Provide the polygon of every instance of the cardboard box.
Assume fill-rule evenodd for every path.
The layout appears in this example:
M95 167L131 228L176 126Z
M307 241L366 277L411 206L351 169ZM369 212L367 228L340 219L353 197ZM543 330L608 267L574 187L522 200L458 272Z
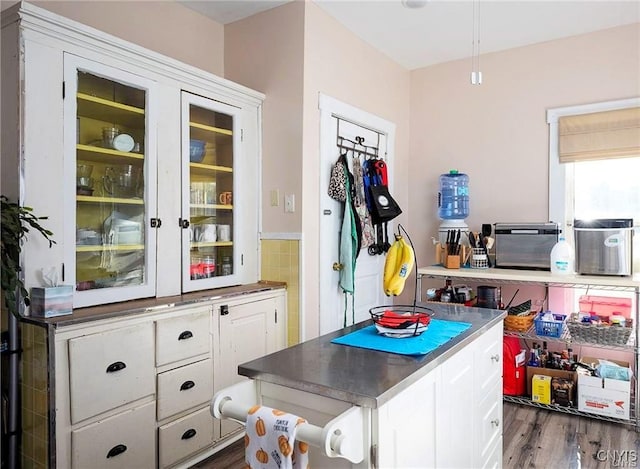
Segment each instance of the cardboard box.
M570 371L551 369L547 368L533 367L527 366L527 395L532 397L532 379L535 374L548 376L552 378L556 377L560 378L571 379L574 383L574 389L577 382L577 373Z
M59 286L57 287L36 287L32 288L30 298L31 302L30 307L30 312L31 316L49 318L64 315L71 314L73 306L73 286Z
M531 396L533 402L544 404L551 404L551 383L552 377L545 375L535 374L532 378L532 392Z
M617 418L629 420L630 408L631 382L627 381L583 375L581 373L578 377L578 409L582 411ZM597 359L584 357L580 360L585 363L597 363ZM613 360L607 360L623 366L630 367L628 362Z

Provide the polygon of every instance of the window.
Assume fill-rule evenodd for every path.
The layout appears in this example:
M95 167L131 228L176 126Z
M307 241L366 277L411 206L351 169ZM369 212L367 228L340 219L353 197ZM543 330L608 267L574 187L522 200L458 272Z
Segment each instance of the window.
M634 218L636 226L640 224L640 154L630 157L628 152L602 150L600 156L595 152L584 151L584 146L580 148L585 154L572 153L560 155L560 119L575 117L579 119L597 112L607 114L611 111L622 110L630 110L640 107L640 98L554 109L548 110L547 119L549 126L549 212L550 220L560 223L567 240L573 242L572 222L577 218ZM634 249L634 272L640 272L640 249ZM574 133L590 136L587 122L586 129L579 129ZM636 245L640 237L634 235ZM562 157L568 162L559 162ZM632 130L637 137L637 129ZM578 143L572 150L579 148Z
M611 111L624 110L632 110L640 106L640 98L624 100L548 110L547 119L550 128L549 141L549 215L551 220L560 223L565 237L570 243L574 244L572 227L574 219L607 218L633 218L635 227L633 253L633 273L640 273L640 238L637 227L640 226L640 155L637 150L625 151L618 151L601 136L594 136L598 131L589 132L588 126L574 133L592 140L599 140L600 145L604 141L603 147L610 147L599 152L589 151L585 147L581 156L579 148L574 155L566 147L561 148L561 120L575 117L575 121L586 120L586 116L595 113L607 114ZM592 289L588 294L595 295L618 296L615 291L597 292ZM573 309L578 307L577 300L583 292L576 291L571 299L575 302ZM631 130L633 138L637 140L637 128ZM619 126L625 131L629 131L629 125ZM581 144L571 145L575 151ZM610 122L603 127L610 128Z

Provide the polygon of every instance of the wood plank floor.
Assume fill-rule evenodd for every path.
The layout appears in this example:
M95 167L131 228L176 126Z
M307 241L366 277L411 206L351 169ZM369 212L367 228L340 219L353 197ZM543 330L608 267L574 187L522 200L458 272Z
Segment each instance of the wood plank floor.
M640 434L630 427L589 418L566 414L509 403L504 403L503 454L503 468L508 469L541 468L548 469L600 469L640 467ZM244 467L244 453L242 439L194 467L201 469L239 469Z

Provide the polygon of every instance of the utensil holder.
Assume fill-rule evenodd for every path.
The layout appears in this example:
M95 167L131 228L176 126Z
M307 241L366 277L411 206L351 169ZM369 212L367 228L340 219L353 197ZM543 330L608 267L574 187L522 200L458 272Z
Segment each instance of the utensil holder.
M470 267L478 269L484 269L488 268L488 257L485 249L481 248L472 248L472 252L470 260Z

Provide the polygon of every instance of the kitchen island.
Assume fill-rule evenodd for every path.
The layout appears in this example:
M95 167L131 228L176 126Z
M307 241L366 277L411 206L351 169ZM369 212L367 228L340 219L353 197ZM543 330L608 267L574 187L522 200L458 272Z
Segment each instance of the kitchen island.
M466 307L459 305L430 303L421 305L432 310L432 319L470 323L470 327L460 334L426 355L410 356L332 343L334 339L371 325L371 321L366 321L240 365L238 373L251 379L255 395L244 393L245 405L258 403L297 414L316 427L322 427L324 438L329 431L334 433L333 443L320 443L321 449L311 448L310 467L400 468L453 467L500 467L502 463L502 329L503 311ZM338 435L343 441L344 451L332 446ZM345 416L344 425L340 426L341 416Z

